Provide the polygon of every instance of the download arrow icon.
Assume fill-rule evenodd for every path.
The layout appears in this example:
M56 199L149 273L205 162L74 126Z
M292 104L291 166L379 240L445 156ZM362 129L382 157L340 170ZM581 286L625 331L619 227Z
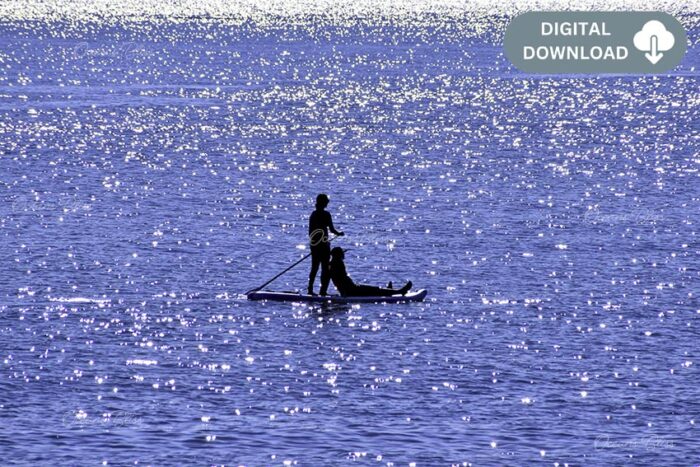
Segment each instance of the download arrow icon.
M658 51L658 38L655 34L650 37L650 52L646 53L645 56L652 64L656 64L663 57L663 53Z
M647 22L640 31L635 34L633 40L634 46L642 52L647 52L643 55L651 64L656 65L664 55L662 52L669 51L674 47L675 41L674 35L667 29L664 24L657 20L653 20Z

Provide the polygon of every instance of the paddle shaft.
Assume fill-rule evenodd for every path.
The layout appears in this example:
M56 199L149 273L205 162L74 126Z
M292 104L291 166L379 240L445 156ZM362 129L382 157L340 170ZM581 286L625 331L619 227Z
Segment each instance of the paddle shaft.
M246 294L257 291L263 288L268 285L281 276L299 264L311 256L311 253L310 253L304 257L278 274L262 285L256 288L249 290Z
M289 271L312 255L312 253L308 254L284 270L259 287L249 290L246 294L257 291L265 287L284 274ZM337 236L327 241L334 240Z

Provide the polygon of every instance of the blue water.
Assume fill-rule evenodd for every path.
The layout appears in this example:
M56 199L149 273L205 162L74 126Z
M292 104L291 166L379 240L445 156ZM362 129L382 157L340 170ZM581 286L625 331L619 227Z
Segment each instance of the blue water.
M0 434L0 463L38 465L153 464L334 465L355 462L374 465L689 464L700 462L700 268L700 81L697 16L683 17L691 41L683 64L668 76L524 76L505 62L499 41L505 18L485 19L480 28L452 19L441 24L257 25L204 20L124 22L0 21ZM318 192L329 192L335 225L346 232L347 268L356 281L378 284L408 280L430 291L427 302L407 305L316 306L248 302L240 296L305 255L306 222ZM276 290L304 289L308 264L301 265L271 285Z

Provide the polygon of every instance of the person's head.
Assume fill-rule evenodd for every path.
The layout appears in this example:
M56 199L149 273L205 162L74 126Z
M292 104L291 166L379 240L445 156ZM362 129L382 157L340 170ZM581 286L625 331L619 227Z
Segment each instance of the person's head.
M326 194L322 193L316 196L316 208L319 209L324 209L328 206L329 202L329 198Z
M344 258L344 250L340 247L334 247L331 251L331 255L333 260L336 261L343 260Z

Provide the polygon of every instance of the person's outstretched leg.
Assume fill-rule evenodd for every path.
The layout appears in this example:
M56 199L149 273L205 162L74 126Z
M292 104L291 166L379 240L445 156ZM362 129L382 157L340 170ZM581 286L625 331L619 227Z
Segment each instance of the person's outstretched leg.
M351 292L351 296L389 296L394 294L397 290L383 288L369 285L360 284L355 287Z
M355 296L391 296L397 294L405 295L412 287L412 282L410 281L400 289L395 289L383 288L374 286L366 285L357 285L352 289L348 295Z

